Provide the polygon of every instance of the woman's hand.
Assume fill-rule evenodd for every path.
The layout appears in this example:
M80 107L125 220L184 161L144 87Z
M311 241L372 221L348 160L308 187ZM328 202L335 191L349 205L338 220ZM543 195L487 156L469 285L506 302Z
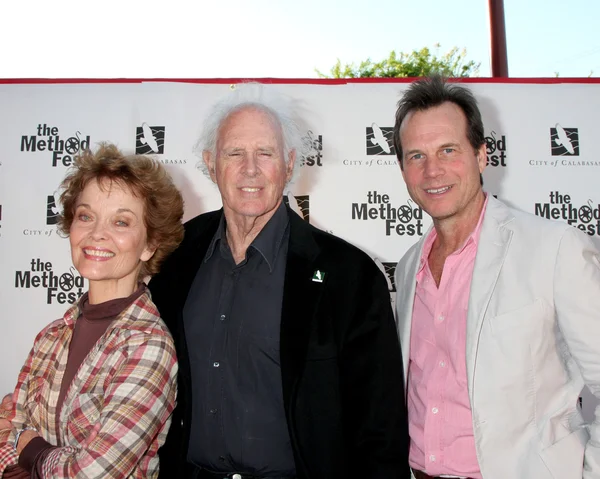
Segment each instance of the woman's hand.
M0 435L1 435L7 431L10 431L12 428L12 423L8 419L0 418Z
M8 395L5 395L0 404L0 418L6 418L11 412L13 408L12 395L10 394L6 394Z
M0 441L6 441L8 434L13 428L12 422L5 418L11 413L13 408L12 395L9 394L5 396L0 404ZM17 445L17 452L19 455L31 440L39 435L36 431L30 430L26 430L20 435L18 444Z
M12 429L12 424L7 418L12 411L13 406L11 394L5 396L0 404L0 444L6 441L10 432Z

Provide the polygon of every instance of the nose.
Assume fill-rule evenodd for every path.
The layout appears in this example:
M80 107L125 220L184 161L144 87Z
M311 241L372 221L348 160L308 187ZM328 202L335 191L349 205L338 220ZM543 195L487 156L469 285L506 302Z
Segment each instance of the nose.
M243 168L244 173L248 176L256 176L259 170L258 169L257 158L255 154L249 154L245 156Z
M435 155L431 155L426 158L424 165L424 176L430 178L434 178L439 176L443 174L443 166L441 161Z
M106 239L106 229L104 223L99 221L96 221L91 231L90 235L92 239L97 240L102 240Z

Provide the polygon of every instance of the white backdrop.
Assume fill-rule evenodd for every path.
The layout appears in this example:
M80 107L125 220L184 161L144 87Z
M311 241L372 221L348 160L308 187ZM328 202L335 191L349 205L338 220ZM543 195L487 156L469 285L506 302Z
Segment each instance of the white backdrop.
M111 140L127 152L151 153L165 164L183 193L186 202L185 219L221 206L216 188L195 166L199 160L191 151L208 108L218 98L231 92L232 81L200 82L18 83L0 83L0 314L2 319L0 393L12 391L19 370L37 332L47 323L61 316L87 287L71 265L68 241L56 235L55 219L60 207L54 195L74 155L80 148ZM314 153L304 161L297 178L289 187L289 202L298 212L315 225L353 242L375 258L388 275L390 291L394 293L393 274L396 262L430 225L430 220L409 200L392 147L391 136L396 103L408 83L400 81L315 82L279 82L271 85L294 99L308 141L313 143ZM519 209L573 224L600 241L600 157L594 138L599 134L600 82L588 81L559 83L547 80L501 83L478 80L468 83L480 101L488 142L488 167L484 173L485 189ZM594 402L583 399L588 418ZM153 137L157 143L143 143L141 139Z

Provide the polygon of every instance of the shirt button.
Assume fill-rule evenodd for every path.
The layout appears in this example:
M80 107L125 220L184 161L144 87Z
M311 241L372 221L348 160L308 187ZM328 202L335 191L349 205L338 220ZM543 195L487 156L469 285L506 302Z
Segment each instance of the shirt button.
M221 316L220 314L220 320L223 321L226 319L226 315L222 314Z
M445 361L440 361L439 364L439 366L443 368L443 367L447 366L446 365Z
M432 412L433 414L437 414L439 411L437 407L433 407L435 408L432 408Z
M214 414L212 415L216 414L217 410L217 409L214 408L209 410L210 414Z
M437 318L439 322L443 322L445 318L443 315L441 315Z
M219 456L219 459L224 462L226 460L225 456L221 456L223 455Z
M213 367L218 368L220 365L220 363L218 362L214 362L213 365Z
M435 455L430 455L429 458L430 462L435 462L436 458Z

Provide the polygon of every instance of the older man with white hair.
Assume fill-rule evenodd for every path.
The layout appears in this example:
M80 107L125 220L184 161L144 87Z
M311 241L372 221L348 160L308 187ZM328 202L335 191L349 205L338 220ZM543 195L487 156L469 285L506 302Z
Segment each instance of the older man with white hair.
M304 479L367 478L408 478L408 438L402 379L402 360L385 278L371 259L355 247L308 224L286 206L282 198L301 151L301 136L286 101L274 94L273 88L253 84L240 86L211 110L199 146L203 168L220 190L223 208L194 218L186 224L185 240L150 284L153 299L176 340L180 364L178 405L166 445L161 451L161 478L300 478Z

